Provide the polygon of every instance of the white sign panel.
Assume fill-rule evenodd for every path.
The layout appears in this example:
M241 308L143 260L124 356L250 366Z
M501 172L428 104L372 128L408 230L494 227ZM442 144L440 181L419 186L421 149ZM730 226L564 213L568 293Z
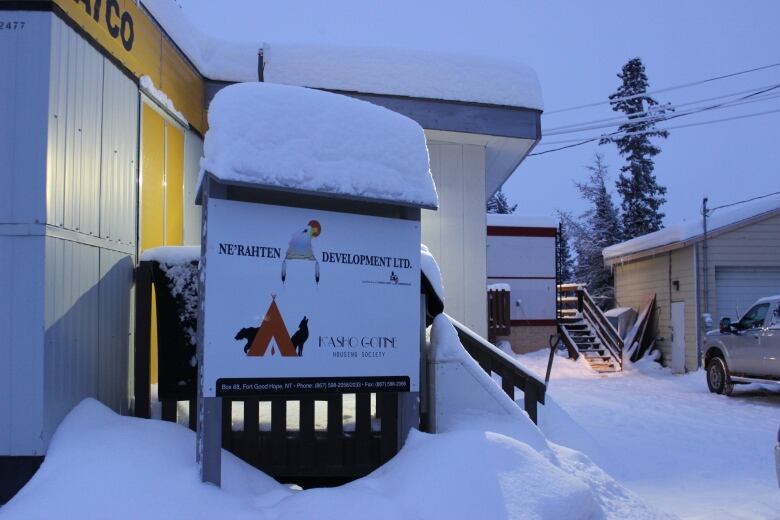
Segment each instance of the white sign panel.
M208 208L204 314L203 389L205 397L287 393L418 391L420 354L420 222L269 205L210 199Z

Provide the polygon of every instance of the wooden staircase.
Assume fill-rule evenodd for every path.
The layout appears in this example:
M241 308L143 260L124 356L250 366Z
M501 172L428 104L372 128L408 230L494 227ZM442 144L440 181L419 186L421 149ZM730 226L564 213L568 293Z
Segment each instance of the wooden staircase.
M622 371L622 358L623 342L615 329L595 303L584 287L578 284L565 284L558 286L559 310L559 325L561 337L571 356L575 358L582 355L592 368L598 373L606 373Z

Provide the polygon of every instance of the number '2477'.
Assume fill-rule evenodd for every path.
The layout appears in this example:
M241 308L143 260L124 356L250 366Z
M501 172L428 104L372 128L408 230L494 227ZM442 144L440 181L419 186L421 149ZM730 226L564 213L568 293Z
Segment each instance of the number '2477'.
M0 20L0 31L5 30L20 30L24 29L26 21L4 21Z

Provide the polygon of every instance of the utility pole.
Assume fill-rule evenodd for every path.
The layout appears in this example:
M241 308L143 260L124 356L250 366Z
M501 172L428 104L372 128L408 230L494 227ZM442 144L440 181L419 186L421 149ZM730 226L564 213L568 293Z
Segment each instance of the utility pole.
M707 226L708 222L709 210L707 206L708 198L704 197L702 203L703 227L702 269L703 277L703 295L704 303L703 308L705 313L709 313L709 300L708 251L708 230Z

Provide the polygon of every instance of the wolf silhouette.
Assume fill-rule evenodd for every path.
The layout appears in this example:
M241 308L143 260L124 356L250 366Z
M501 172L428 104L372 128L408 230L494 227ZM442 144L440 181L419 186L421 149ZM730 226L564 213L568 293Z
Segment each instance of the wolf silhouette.
M248 353L252 343L259 329L258 327L245 327L238 331L234 338L236 340L240 340L242 339L246 341L244 348L244 353Z
M298 356L302 356L304 343L306 342L309 336L308 324L308 320L306 316L304 316L299 325L298 329L291 338L291 340L296 349Z

